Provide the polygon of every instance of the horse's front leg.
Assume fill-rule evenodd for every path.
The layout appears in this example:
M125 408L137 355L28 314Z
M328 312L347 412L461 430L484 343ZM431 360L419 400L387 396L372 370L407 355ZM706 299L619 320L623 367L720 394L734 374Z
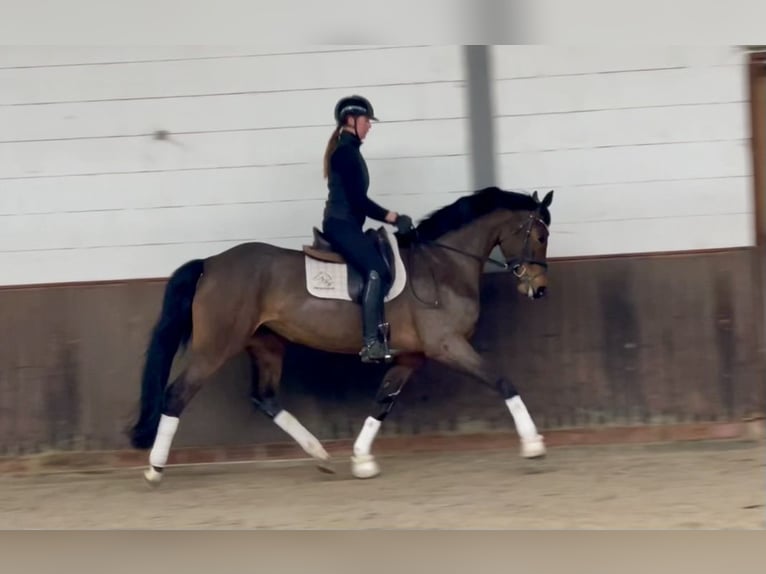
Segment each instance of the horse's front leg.
M526 458L536 458L543 457L546 452L543 438L538 432L536 426L525 405L518 391L508 378L500 376L489 368L485 361L463 337L455 335L442 340L436 345L426 351L427 356L441 363L470 375L495 388L500 392L512 416L520 439L521 449L521 455Z
M366 419L360 432L353 446L353 455L351 459L351 466L352 474L358 478L372 478L380 475L380 467L371 452L373 442L384 420L393 407L401 391L413 372L415 365L399 363L387 371L378 390L371 413Z

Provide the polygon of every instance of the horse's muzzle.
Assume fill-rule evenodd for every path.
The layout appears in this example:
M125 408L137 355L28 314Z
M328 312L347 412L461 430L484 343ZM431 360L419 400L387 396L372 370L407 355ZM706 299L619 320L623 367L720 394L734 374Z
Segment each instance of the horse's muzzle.
M517 288L520 294L527 296L530 299L539 299L545 296L547 289L547 282L544 275L540 275L536 276L522 276L517 284Z
M547 289L545 285L534 287L531 283L527 283L526 286L521 285L520 290L530 299L539 299L545 296Z

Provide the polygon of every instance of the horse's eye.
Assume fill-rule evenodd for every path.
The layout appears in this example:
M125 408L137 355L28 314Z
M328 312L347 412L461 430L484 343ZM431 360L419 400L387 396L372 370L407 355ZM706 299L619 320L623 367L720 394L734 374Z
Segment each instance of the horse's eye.
M548 237L542 236L539 237L539 241L542 245L543 244L546 242L547 238Z

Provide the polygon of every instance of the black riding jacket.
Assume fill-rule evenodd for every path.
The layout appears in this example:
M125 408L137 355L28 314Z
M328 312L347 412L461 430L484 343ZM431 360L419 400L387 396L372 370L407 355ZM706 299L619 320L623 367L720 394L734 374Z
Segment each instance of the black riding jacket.
M369 184L369 175L366 163L360 151L361 141L357 136L346 131L342 131L336 148L330 158L328 181L329 195L325 205L324 218L335 218L355 222L361 227L367 217L384 223L388 211L376 203L367 196Z

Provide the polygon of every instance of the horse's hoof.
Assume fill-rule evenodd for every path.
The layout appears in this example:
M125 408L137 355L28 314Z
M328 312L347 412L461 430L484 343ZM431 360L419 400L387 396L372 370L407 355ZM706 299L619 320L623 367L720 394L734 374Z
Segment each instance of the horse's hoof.
M337 474L333 464L331 460L318 460L316 464L319 471L324 473L331 474Z
M522 457L529 459L544 458L546 454L546 449L543 438L543 437L539 435L531 439L526 439L521 441L521 453Z
M380 474L380 468L378 464L375 460L374 456L370 455L364 455L360 456L351 456L352 468L352 473L355 478L363 479L374 478Z
M146 481L150 486L154 487L159 486L163 476L162 471L157 469L153 467L151 467L144 472L144 477Z

